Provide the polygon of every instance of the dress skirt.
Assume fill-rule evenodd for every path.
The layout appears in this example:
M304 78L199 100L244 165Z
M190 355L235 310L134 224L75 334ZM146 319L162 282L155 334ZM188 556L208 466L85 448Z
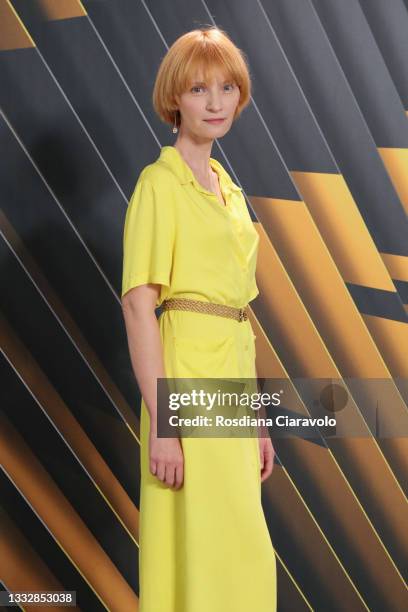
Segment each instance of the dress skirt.
M184 478L182 487L177 490L171 489L149 471L149 414L142 398L141 411L141 477L139 550L140 612L276 612L276 559L261 503L259 442L257 437L188 437L180 439L184 458ZM166 378L209 377L255 378L255 349L254 336L249 320L242 322L208 314L173 310L163 312L158 320L163 346Z

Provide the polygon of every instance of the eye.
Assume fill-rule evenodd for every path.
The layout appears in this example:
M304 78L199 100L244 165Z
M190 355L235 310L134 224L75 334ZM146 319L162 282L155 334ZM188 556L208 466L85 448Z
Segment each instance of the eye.
M231 88L227 90L229 91L232 91L234 89L235 85L232 83L228 83L230 84L226 84L224 87Z
M194 90L199 90L205 88L202 86L194 86L191 88L191 92L196 93L198 93Z

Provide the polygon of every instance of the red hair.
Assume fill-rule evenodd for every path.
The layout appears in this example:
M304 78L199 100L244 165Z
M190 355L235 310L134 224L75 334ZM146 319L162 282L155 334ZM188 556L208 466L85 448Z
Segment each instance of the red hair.
M236 83L240 90L240 99L235 113L234 120L238 118L244 108L249 104L251 93L251 83L248 65L245 54L236 46L225 32L217 27L198 29L190 31L178 38L169 49L160 64L153 89L152 99L154 110L165 123L173 124L177 107L176 96L179 96L187 90L193 81L198 71L202 71L206 82L210 81L215 69L220 69L226 74L226 78Z

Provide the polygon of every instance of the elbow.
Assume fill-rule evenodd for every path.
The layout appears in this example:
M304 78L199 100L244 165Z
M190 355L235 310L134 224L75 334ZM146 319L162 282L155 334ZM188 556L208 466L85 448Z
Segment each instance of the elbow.
M138 316L155 315L156 304L158 293L150 287L150 288L146 285L142 285L133 288L123 295L121 299L122 310L125 317L130 314L133 316Z
M146 307L141 300L137 299L137 297L129 294L133 293L130 291L122 297L121 301L122 309L123 314L125 318L132 316L138 315L146 311Z

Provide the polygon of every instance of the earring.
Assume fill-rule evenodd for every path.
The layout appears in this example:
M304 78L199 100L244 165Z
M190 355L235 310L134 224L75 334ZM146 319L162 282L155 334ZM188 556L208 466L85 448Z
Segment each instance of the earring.
M175 120L174 125L172 131L175 135L178 131L177 124L177 112L176 110L175 116Z

